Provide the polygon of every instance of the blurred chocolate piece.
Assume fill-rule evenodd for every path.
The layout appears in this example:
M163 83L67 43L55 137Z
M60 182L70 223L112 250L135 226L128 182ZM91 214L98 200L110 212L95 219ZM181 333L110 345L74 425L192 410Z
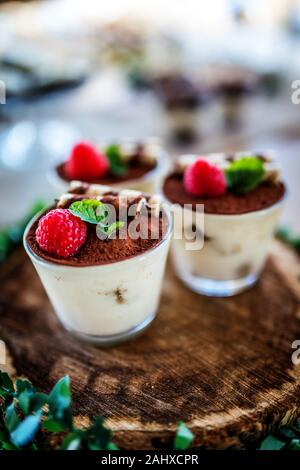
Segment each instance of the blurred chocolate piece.
M238 128L242 122L243 107L244 99L258 91L260 82L258 74L247 68L242 66L221 64L219 65L210 66L210 68L206 74L207 85L215 95L221 99L224 122L225 128Z
M182 142L186 142L194 140L199 131L198 126L198 111L200 106L207 102L208 98L208 91L204 87L198 86L191 78L179 73L163 75L154 79L154 88L164 107L169 128L172 135L175 139Z

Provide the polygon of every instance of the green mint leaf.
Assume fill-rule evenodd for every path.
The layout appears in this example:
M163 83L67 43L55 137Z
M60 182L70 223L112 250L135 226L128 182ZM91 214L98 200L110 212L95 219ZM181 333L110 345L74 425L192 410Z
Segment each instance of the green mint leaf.
M33 415L27 416L14 430L11 434L11 440L14 445L22 447L30 443L34 438L39 428L42 412L40 411Z
M105 153L109 161L109 169L111 174L117 176L124 176L126 173L128 168L122 158L120 148L117 144L113 144L109 146L106 149Z
M95 200L91 199L82 199L84 200L73 202L69 208L70 212L84 221L93 224L97 224L104 221L108 216L108 210L106 206L100 201Z
M116 221L109 225L105 225L101 224L99 227L103 233L104 237L103 238L109 239L114 234L125 225L125 222L121 221Z
M229 166L225 171L225 175L227 182L228 188L237 193L245 193L257 187L261 183L265 175L264 164L259 158L255 157L244 157L232 162Z
M286 443L282 440L275 436L271 434L265 438L262 442L260 448L260 450L281 450L285 447Z
M194 436L192 432L188 429L184 422L179 422L178 424L177 431L175 436L174 445L174 449L179 450L185 450L189 448L194 438Z

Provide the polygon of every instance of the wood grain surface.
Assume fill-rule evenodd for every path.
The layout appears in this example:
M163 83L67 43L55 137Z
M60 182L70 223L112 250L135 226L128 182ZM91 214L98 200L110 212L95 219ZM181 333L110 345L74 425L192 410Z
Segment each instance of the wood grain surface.
M123 448L165 448L171 444L178 420L184 420L196 435L195 446L202 448L234 448L255 447L257 441L271 426L291 422L300 412L300 367L292 364L292 342L300 337L300 264L297 256L279 243L274 241L271 255L261 281L250 291L229 299L212 299L196 295L185 288L176 278L170 265L167 270L158 318L144 335L129 343L110 349L97 349L74 340L60 325L32 266L21 249L0 267L0 336L6 343L17 374L26 376L39 388L47 392L57 379L66 374L71 376L75 412L79 423L86 424L90 417L100 414L106 417L108 425L113 429L116 443Z

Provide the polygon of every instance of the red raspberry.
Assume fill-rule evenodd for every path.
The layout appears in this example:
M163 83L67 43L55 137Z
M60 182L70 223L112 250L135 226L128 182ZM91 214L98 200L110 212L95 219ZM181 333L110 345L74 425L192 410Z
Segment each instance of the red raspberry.
M202 196L215 197L223 195L226 191L226 181L225 176L222 170L216 166L203 159L199 158L195 163L186 168L184 175L184 187L187 192L195 196Z
M65 164L65 170L67 174L70 179L76 179L85 181L89 181L98 178L102 178L107 174L109 167L109 163L107 157L99 152L90 144L86 142L80 142L74 146L68 160Z
M49 212L39 220L38 226L35 234L37 242L40 248L50 254L53 254L63 258L67 258L76 254L86 239L87 233L87 228L85 223L66 209L54 209Z

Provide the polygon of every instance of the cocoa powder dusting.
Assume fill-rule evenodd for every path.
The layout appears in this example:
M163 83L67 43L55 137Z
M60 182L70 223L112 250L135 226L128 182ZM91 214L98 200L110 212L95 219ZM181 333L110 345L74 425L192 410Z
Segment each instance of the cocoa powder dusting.
M187 204L192 204L194 210L197 204L204 204L205 213L231 215L237 215L256 211L268 208L281 200L284 196L286 191L283 183L278 183L266 182L261 184L251 191L245 194L241 195L234 194L233 192L227 191L223 196L211 198L205 197L195 197L186 192L183 183L183 176L174 173L167 177L164 183L163 188L164 195L170 202L182 205Z
M127 230L126 239L117 238L109 240L101 240L97 237L96 230L96 225L87 223L88 231L86 240L76 255L66 259L59 258L56 256L48 254L40 249L36 241L35 233L38 223L38 221L33 224L28 233L26 240L31 250L37 255L46 260L60 264L72 266L89 266L113 263L119 261L136 256L156 246L162 239L167 229L167 222L165 217L151 217L151 227L149 222L150 218L144 215L140 217L140 223L147 227L148 239L140 238L134 239L128 234L128 230L125 226L120 232ZM150 237L150 230L155 233L156 238ZM127 226L130 227L130 220Z
M108 185L119 183L124 181L133 180L139 179L152 170L156 167L156 163L152 165L139 162L136 158L128 164L128 169L125 174L121 176L117 176L110 173L106 176L102 178L96 178L89 180L89 183L95 184ZM62 163L55 168L59 176L65 181L70 182L71 180L66 173L65 169L65 165L66 164Z

